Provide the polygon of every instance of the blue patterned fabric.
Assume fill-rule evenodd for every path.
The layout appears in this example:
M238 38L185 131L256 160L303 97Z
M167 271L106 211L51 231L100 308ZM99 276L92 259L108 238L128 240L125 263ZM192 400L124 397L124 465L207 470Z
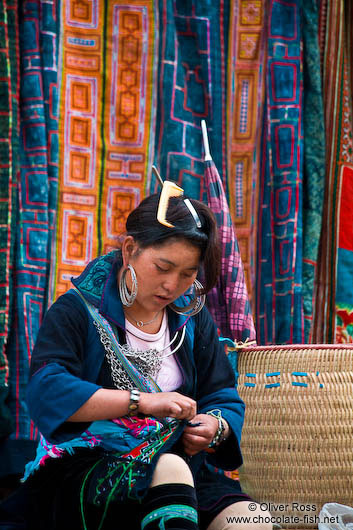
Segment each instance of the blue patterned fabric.
M46 308L52 232L55 226L58 172L58 146L57 139L58 119L57 98L58 62L58 43L60 23L59 11L60 3L54 4L47 2L22 2L19 31L21 53L20 62L21 106L20 147L17 154L20 164L20 187L15 251L14 274L14 318L7 347L7 354L9 361L9 404L14 422L14 429L5 445L1 459L5 464L0 473L22 472L25 455L31 451L37 437L37 431L29 418L25 398L31 354L43 314Z
M301 53L302 36L301 31L301 0L296 0L285 4L273 0L270 2L269 37L267 43L267 67L266 102L262 132L262 156L260 174L260 203L258 223L258 247L256 279L256 319L258 344L304 343L302 276L303 239L302 228L303 172L302 84Z
M71 276L78 275L97 254L110 252L122 230L129 211L146 195L159 189L150 167L153 159L163 176L180 184L189 196L207 201L200 120L207 120L213 155L238 238L259 344L306 342L315 306L314 271L321 270L325 304L320 326L330 326L338 318L351 341L351 313L336 313L335 262L337 225L330 231L322 267L318 266L318 244L320 235L325 152L342 139L342 157L332 152L327 196L335 202L341 161L352 164L349 104L351 79L340 59L336 82L330 76L332 51L326 53L327 79L321 80L320 48L331 50L351 50L352 46L331 36L341 36L340 4L301 0L257 2L222 0L199 2L192 0L123 3L105 0L77 2L73 0L0 0L1 43L0 66L4 80L0 82L2 136L0 144L1 160L12 160L8 167L0 167L2 205L0 209L2 230L1 262L4 284L0 312L2 355L0 362L0 427L4 436L0 446L1 474L22 472L25 457L33 448L38 434L27 413L25 402L29 360L46 306L69 288ZM331 141L324 137L322 89L331 106L324 119L330 124L337 117ZM254 335L250 326L244 326L244 337ZM220 310L224 299L222 294L215 302ZM6 102L12 105L12 114L6 115ZM325 6L332 22L325 24ZM58 136L64 156L59 160ZM245 313L251 318L250 306L245 302ZM265 106L263 110L263 82L266 86ZM234 281L237 267L228 276ZM347 21L352 9L346 4ZM348 133L335 136L347 126ZM336 83L339 93L329 89ZM59 89L61 113L58 117Z
M205 193L204 171L201 129L200 125L201 119L206 119L215 140L213 147L214 159L222 179L226 179L226 92L227 86L226 71L228 48L228 30L231 2L227 0L218 0L210 2L187 2L180 0L173 2L165 2L159 0L160 38L159 44L158 81L160 87L156 121L155 160L163 178L177 181L189 196L198 199Z
M316 0L306 0L303 4L303 44L304 48L303 65L304 98L303 107L303 124L305 138L303 156L303 252L302 290L303 294L304 330L304 341L308 343L311 329L314 300L314 284L318 258L320 233L321 233L325 175L326 167L326 157L324 109L319 42L319 8Z
M19 93L18 70L18 58L16 54L18 43L18 29L16 23L17 0L0 1L0 24L2 29L0 35L0 187L0 439L4 438L13 430L13 419L8 406L9 382L9 364L6 349L6 344L12 323L13 287L12 265L14 257L15 231L16 227L18 194L17 181L19 165L17 153L19 144L19 111L18 107Z

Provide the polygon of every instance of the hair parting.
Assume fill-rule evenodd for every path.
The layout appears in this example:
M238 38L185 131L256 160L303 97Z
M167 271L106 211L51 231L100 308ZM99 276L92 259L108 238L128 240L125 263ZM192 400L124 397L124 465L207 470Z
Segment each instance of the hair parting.
M215 286L219 276L221 264L221 255L217 223L214 215L210 208L198 200L188 198L201 222L201 227L197 227L195 220L188 207L184 202L185 197L172 197L169 202L167 212L167 219L174 227L167 227L158 222L157 215L160 194L153 194L142 201L137 208L132 211L127 218L126 227L127 235L132 236L142 249L152 246L161 246L174 239L183 239L200 249L201 261L203 271L204 293L206 293Z

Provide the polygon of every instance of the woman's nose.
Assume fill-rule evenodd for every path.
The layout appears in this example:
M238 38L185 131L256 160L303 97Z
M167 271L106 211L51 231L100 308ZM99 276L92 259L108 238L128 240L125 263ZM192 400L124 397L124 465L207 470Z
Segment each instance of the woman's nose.
M178 285L178 276L173 274L174 275L169 275L168 277L164 278L164 280L162 284L163 288L169 293L175 291Z

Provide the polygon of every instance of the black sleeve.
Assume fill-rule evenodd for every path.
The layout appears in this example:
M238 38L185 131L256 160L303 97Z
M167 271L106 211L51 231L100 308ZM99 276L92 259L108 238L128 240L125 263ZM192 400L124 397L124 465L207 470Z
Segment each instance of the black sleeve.
M67 293L58 299L47 312L38 334L31 361L30 378L27 389L27 400L30 416L44 437L52 443L59 443L67 440L81 433L88 427L89 423L67 422L68 418L78 410L100 387L94 382L85 380L83 376L84 366L84 355L86 355L86 342L88 331L88 316L82 305L74 294Z
M216 326L208 310L205 307L196 317L195 332L194 353L198 379L197 386L197 402L208 394L229 387L234 387L235 383L235 376L231 365L224 351L223 345L220 342Z
M82 365L88 326L87 313L74 294L66 293L56 300L47 312L40 327L33 351L30 366L30 377L41 368L49 363L56 362L65 367L67 371L80 378L82 374Z

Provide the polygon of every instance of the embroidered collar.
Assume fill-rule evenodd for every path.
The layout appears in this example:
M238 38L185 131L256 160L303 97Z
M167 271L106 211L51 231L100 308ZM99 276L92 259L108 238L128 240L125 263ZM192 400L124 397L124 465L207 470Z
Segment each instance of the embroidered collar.
M99 257L90 262L81 274L81 275L76 278L71 278L72 283L78 288L88 301L94 305L99 306L106 282L114 267L114 263L120 262L118 251L114 251Z

